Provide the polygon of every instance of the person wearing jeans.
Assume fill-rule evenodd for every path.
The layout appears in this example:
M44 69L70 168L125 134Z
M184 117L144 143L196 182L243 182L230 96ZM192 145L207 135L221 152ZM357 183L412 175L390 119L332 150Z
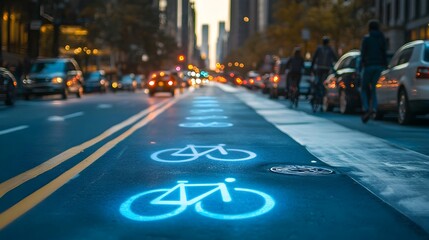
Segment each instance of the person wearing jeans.
M361 92L361 98L363 111L362 122L365 123L369 120L370 116L377 111L376 85L381 72L387 67L386 44L386 40L383 34L380 30L379 24L377 20L371 20L368 25L369 30L369 34L363 38L361 46L361 63L362 69Z

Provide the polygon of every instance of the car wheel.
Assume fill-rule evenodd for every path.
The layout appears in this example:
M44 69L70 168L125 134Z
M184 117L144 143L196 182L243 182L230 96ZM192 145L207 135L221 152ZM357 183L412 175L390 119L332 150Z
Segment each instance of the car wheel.
M329 98L325 95L323 98L323 112L329 112L333 110L333 106L329 103Z
M269 97L272 99L277 99L278 97L278 93L276 88L270 88L270 92Z
M65 88L61 94L63 100L66 100L68 98L68 94L67 89L66 90Z
M262 88L262 93L264 94L268 94L269 93L269 89L265 87L266 88Z
M10 87L6 97L5 102L6 105L10 106L14 105L15 101L15 93L13 89L14 88L10 89Z
M30 94L26 93L24 94L24 98L26 101L30 100Z
M83 94L83 88L80 86L76 94L77 99L78 98L81 98Z
M155 92L153 91L149 91L149 96L152 97L154 96Z
M172 97L176 96L175 95L175 91L174 90L172 91L171 92Z
M352 111L351 106L352 105L348 96L345 91L346 90L340 90L339 97L339 103L340 113L342 114L346 114L351 112Z
M406 94L405 90L401 90L399 94L398 105L398 120L399 124L403 125L408 124L411 122L414 117L415 116L411 113L409 105L408 98Z

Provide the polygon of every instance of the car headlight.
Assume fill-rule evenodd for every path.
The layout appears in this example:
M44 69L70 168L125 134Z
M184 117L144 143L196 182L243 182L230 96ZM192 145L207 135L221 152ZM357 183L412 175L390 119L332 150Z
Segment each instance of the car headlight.
M24 78L22 81L24 85L29 84L33 83L32 82L32 80L30 79Z
M61 84L63 81L64 80L60 77L56 77L52 78L52 83L57 84Z

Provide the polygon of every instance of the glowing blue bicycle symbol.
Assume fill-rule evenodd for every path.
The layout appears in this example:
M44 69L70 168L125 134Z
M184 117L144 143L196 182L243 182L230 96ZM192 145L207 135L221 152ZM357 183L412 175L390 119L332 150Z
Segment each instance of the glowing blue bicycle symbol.
M249 151L238 149L224 149L225 144L220 144L212 146L198 146L190 144L183 148L177 148L167 149L156 152L151 155L151 158L156 161L161 162L176 163L187 162L195 160L203 156L205 156L209 159L217 161L244 161L252 159L256 157L255 153Z
M233 125L232 123L224 122L209 122L205 123L199 122L190 122L188 123L183 123L179 124L180 127L189 128L219 128L232 127Z
M242 199L249 200L249 199L257 201L258 203L255 209L247 209L243 212L239 210L244 208L246 204L236 202L238 208L230 208L229 205L233 204L233 200L229 191L225 183L189 184L188 181L177 181L177 185L169 189L156 189L137 194L131 197L121 204L120 209L120 213L124 216L132 220L139 221L153 221L165 219L175 216L185 211L188 206L195 204L195 212L206 217L222 220L236 220L256 217L264 214L270 211L275 205L274 199L266 193L260 191L244 188L235 188L231 191L234 195L243 194ZM187 194L187 188L203 187L204 190L208 187L214 187L209 190L189 200ZM217 200L216 204L203 204L204 199L219 191L222 201ZM171 207L164 213L160 214L158 209L167 206ZM235 182L235 178L228 178L224 181L230 183ZM222 212L212 209L228 209L228 211L235 213ZM146 196L156 194L154 198Z

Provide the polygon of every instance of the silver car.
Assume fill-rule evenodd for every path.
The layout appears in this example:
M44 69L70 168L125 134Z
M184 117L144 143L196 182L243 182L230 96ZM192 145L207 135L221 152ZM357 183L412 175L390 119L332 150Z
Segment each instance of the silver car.
M429 41L418 40L406 44L397 51L390 62L387 70L382 73L377 84L378 111L376 118L381 119L386 112L398 112L398 122L401 124L407 124L411 122L415 115L429 114Z

